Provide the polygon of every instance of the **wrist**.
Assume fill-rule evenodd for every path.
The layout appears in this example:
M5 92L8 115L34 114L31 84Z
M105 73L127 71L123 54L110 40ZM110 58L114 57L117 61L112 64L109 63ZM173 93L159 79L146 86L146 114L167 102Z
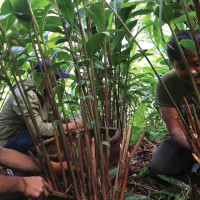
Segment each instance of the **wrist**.
M18 188L18 192L23 193L21 194L26 195L27 191L27 185L25 179L22 177L17 177L18 181L18 185L17 183Z

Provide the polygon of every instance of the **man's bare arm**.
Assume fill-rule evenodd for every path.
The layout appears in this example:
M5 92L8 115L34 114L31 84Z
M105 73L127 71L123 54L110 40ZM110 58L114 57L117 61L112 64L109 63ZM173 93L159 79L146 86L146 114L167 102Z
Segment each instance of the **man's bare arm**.
M12 194L19 193L23 194L25 196L38 199L39 198L43 199L49 195L52 191L52 189L45 180L40 177L26 177L8 176L0 175L0 195Z
M0 162L1 164L16 170L30 172L34 172L38 173L41 172L39 167L38 166L33 160L32 158L28 156L16 151L11 149L7 149L2 147L0 147Z
M179 119L179 116L175 108L169 107L161 107L161 111L163 119L165 122L171 137L174 141L183 147L189 149L190 147L182 130L176 118L178 117Z

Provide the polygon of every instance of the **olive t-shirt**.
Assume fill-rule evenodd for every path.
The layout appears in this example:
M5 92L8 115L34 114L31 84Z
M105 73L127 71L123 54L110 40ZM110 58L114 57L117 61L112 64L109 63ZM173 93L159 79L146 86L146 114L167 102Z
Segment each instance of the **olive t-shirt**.
M196 96L195 96L191 90L177 75L175 71L176 70L172 70L162 76L161 79L164 83L169 91L177 106L186 122L188 121L187 119L187 115L186 106L183 100L183 97L187 97L186 98L190 107L193 105L194 105L198 117L200 120L200 108L198 105ZM156 106L163 107L175 107L169 96L163 86L159 80L157 87L156 102Z

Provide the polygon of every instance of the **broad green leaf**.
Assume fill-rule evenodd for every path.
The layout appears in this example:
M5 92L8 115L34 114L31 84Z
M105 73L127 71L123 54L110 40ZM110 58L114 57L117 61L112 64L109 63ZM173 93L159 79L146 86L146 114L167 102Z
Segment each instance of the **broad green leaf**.
M89 18L95 23L99 30L99 31L103 31L105 26L105 19L103 14L102 5L103 4L97 3L92 5L91 5L89 9L86 9L86 13Z
M167 181L167 182L172 184L176 186L181 189L188 191L189 191L190 187L190 186L185 183L184 182L174 178L168 176L162 175L158 175L161 179Z
M185 14L181 16L172 20L172 23L177 24L178 23L182 23L187 21L187 18ZM193 12L189 12L189 16L192 21L195 17L196 19L196 12L192 11Z
M75 16L74 12L74 8L73 4L71 0L57 0L57 3L61 12L63 16L71 26L72 28L74 24L74 16Z
M114 0L110 2L111 7L118 13L118 12L120 8L120 6L123 2L123 0Z
M28 2L29 1L24 0L22 4L22 1L20 0L10 0L12 9L12 12L20 19L24 21L31 21L31 13L30 8Z
M42 32L43 32L45 24L46 24L47 19L47 15L51 6L51 4L50 4L48 5L47 5L43 11L41 20L40 29Z
M152 10L154 9L141 9L143 10L139 10L134 12L129 16L132 17L143 15L146 15L154 11Z
M153 1L151 0L134 0L134 2L126 2L121 5L120 8L125 8L130 7L136 4L143 3L147 3Z
M7 31L13 24L16 18L14 18L16 17L11 15L12 11L12 9L11 5L10 0L5 0L3 4L2 3L1 12L1 22L3 29L4 27L5 32L7 32Z
M30 8L28 2L29 1L24 0L23 2L23 4L21 0L10 0L12 9L12 13L16 16L21 24L28 30L30 30L32 25L32 20Z
M27 49L26 48L18 46L13 46L12 45L11 50L15 58L19 57L22 53L25 53L23 52Z
M43 9L45 7L50 3L46 0L39 0L41 1L36 0L32 0L31 2L31 6L33 10Z
M183 47L192 51L196 52L196 49L194 41L189 39L184 39L180 41L180 43Z
M122 41L126 33L127 32L120 32L122 33L118 33L114 39L111 45L112 45L111 48L111 52L114 52L115 48L120 48L122 44Z
M22 58L18 60L17 61L17 66L20 67L26 62L29 61L34 60L37 58L35 57L24 57L26 58Z
M62 64L66 64L66 61L62 61L64 62L58 62L53 64L49 67L48 71L51 71L49 72L56 70L57 68L58 67L62 65Z
M87 51L89 57L92 58L97 51L99 51L102 46L106 35L103 33L97 33L93 35L88 41L86 45Z
M1 21L4 19L8 18L11 14L12 16L12 13L10 13L6 15L1 15L0 18Z
M174 14L172 7L169 5L165 5L167 6L163 6L162 13L162 19L165 23L169 24L173 18Z
M104 63L99 61L96 61L94 64L94 65L96 69L100 69L104 70Z
M60 20L58 16L47 16L46 19L46 24L44 26L44 30L46 31L55 32L64 33L64 31L60 28L62 25ZM56 27L55 25L56 23Z

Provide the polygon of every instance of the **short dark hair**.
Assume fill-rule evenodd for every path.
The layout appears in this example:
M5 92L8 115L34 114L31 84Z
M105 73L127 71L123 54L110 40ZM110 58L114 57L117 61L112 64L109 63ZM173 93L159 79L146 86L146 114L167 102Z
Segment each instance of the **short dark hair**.
M170 60L178 59L180 56L180 54L174 38L173 38L168 42L167 49L167 53ZM191 39L192 41L192 35L190 31L188 30L183 30L179 32L176 35L178 39L179 43L182 39ZM195 32L195 36L198 43L199 45L200 43L200 30L196 30Z

